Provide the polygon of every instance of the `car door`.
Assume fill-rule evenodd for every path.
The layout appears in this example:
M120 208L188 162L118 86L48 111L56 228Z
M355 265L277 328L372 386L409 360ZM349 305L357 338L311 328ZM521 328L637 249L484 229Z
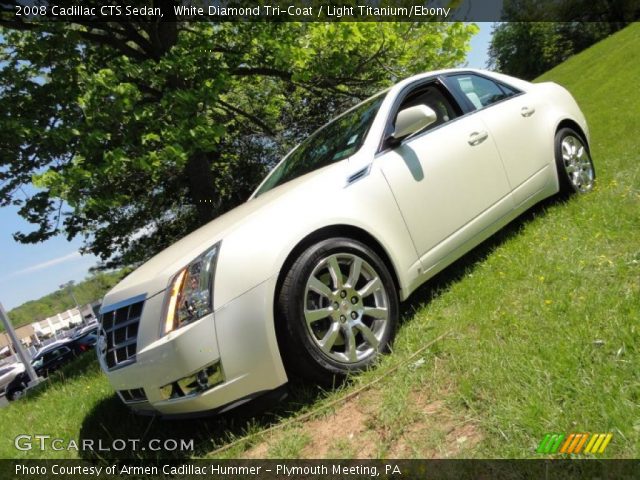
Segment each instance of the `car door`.
M479 116L472 114L463 115L461 107L438 80L416 86L398 99L396 108L391 112L386 134L393 132L393 124L398 111L419 104L425 104L436 112L438 119L424 131L408 138L393 148L383 147L375 162L382 171L394 195L426 271L484 229L487 225L507 214L513 208L508 181L496 147L486 126Z
M61 346L58 350L58 355L56 361L56 369L60 368L72 359L73 353L71 349L67 346Z
M58 347L49 352L44 355L43 362L43 369L47 375L56 370L60 367L64 360L64 347Z
M523 92L493 79L473 73L447 74L445 81L448 87L467 99L472 110L484 122L492 136L499 152L513 192L514 202L520 204L544 187L549 179L546 171L553 154L552 145L539 139L551 138L540 111L543 105L535 94Z
M48 376L49 373L55 370L55 366L57 357L57 350L52 350L52 351L45 353L42 358L42 365L40 368L42 372L43 376Z

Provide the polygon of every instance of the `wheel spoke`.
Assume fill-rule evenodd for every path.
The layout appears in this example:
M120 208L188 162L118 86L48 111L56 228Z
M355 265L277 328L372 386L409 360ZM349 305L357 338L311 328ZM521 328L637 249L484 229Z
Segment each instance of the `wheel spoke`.
M307 323L310 324L323 319L329 316L333 311L332 307L323 308L312 310L307 310L305 309L304 313Z
M354 288L361 273L362 261L363 260L356 256L350 266L349 275L346 282L346 286L351 287L349 288Z
M369 345L377 349L380 343L373 332L368 326L361 322L357 322L355 326L360 331L362 335Z
M330 288L315 277L312 277L308 283L308 288L319 294L327 298L331 298L333 294Z
M584 156L580 158L578 163L585 169L590 170L592 169L592 167L590 159L588 155L584 155Z
M347 359L351 362L355 362L358 360L357 355L357 349L355 335L351 327L347 323L342 330L345 338L345 352Z
M333 281L334 288L337 290L343 287L343 276L340 269L336 256L333 256L328 259L328 269Z
M378 307L364 307L364 309L363 314L376 319L383 319L381 320L387 319L388 315L388 312L386 308Z
M380 281L379 277L376 276L367 283L363 288L358 291L359 295L364 298L368 296L382 287L382 283Z
M333 346L335 342L338 337L340 330L339 324L334 322L328 331L323 338L319 340L319 344L321 348L330 353Z

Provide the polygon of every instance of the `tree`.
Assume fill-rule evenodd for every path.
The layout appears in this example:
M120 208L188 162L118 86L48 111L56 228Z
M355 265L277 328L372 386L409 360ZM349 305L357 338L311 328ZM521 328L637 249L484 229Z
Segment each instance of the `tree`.
M15 327L46 319L62 312L77 307L68 289L64 288L44 296L39 299L26 302L8 312L11 321ZM81 306L100 299L131 270L123 269L112 272L96 272L81 282L73 286L73 294ZM0 332L5 330L0 323Z
M38 242L60 233L85 237L84 251L98 255L106 268L142 261L179 238L245 200L262 177L282 153L337 112L401 77L436 67L450 67L462 61L475 26L443 23L186 23L177 21L168 1L153 1L164 9L163 22L93 22L78 17L69 22L20 21L5 13L3 17L0 63L0 205L17 204L21 215L37 227L34 231L14 233L17 242Z
M507 74L530 80L563 61L570 55L572 48L560 34L556 24L544 22L517 22L515 23L502 23L494 28L489 51L489 67Z
M533 79L574 54L579 52L630 23L640 18L640 3L634 0L511 0L504 3L503 18L506 22L495 25L489 52L489 67L505 73L528 79ZM534 23L530 20L541 20Z

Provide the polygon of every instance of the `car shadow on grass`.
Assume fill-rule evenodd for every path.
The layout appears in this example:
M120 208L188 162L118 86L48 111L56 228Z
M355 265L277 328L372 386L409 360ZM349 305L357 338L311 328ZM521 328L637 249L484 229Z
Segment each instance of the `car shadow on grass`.
M135 415L125 406L115 394L103 400L94 407L85 418L80 433L80 439L93 440L93 448L79 452L82 458L103 461L119 459L157 460L162 459L179 460L209 455L217 449L226 446L251 432L257 432L291 418L304 411L328 393L314 384L295 381L287 385L288 396L283 400L281 391L262 396L226 413L195 419L173 420ZM553 197L535 206L421 286L401 306L401 323L410 321L418 310L459 281L506 241L515 236L529 223L563 200ZM181 445L190 447L181 450Z
M486 259L499 247L510 239L518 236L527 224L539 217L544 216L548 209L564 204L568 200L558 194L542 201L531 208L480 244L430 279L413 292L409 298L401 304L401 324L412 319L416 312L427 305L454 284L460 281Z
M115 394L99 402L85 418L80 430L80 439L93 441L92 447L78 452L83 459L103 461L126 459L155 460L163 459L178 460L204 456L253 431L260 431L293 416L325 394L316 386L296 382L276 391L264 395L222 414L206 416L200 418L166 419L159 417L137 415L131 412Z

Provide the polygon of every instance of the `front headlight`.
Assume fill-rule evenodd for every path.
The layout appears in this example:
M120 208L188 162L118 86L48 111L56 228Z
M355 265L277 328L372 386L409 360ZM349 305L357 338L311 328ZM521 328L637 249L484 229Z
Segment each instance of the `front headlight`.
M170 284L169 293L166 310L166 314L163 333L166 334L199 319L212 312L213 304L213 288L216 263L220 246L220 241L198 257L174 276Z

